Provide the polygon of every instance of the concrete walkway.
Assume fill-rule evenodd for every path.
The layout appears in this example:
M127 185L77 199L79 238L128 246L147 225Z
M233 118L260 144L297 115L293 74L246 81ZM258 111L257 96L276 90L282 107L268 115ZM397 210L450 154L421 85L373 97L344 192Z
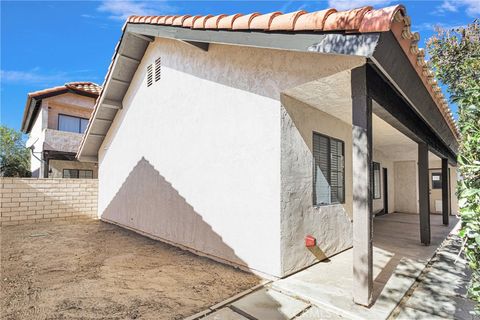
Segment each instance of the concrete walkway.
M470 273L468 269L467 262L461 258L456 258L461 247L461 239L453 232L440 248L436 254L410 291L402 301L397 309L393 314L392 319L470 319L479 319L469 313L474 309L474 303L466 297L466 288L470 277Z
M375 303L369 308L354 304L351 292L352 284L352 250L348 250L293 275L268 284L262 288L224 304L221 309L215 308L191 319L223 320L268 319L276 320L343 319L388 319L393 313L401 319L432 319L452 316L456 319L472 319L465 316L471 305L466 305L459 290L465 287L466 275L457 270L452 261L458 248L448 245L442 248L433 261L431 270L427 274L421 285L416 285L418 279L439 247L458 221L452 216L450 226L442 226L441 216L431 216L432 244L427 247L420 244L418 215L402 214L396 213L376 218L374 222L374 291ZM399 308L399 303L415 284L417 290L408 300L404 300ZM424 299L428 304L423 303Z

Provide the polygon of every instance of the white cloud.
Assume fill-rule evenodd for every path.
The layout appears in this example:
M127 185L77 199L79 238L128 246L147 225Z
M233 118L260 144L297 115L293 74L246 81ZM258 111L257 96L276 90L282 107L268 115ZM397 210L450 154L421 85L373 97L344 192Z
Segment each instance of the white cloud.
M480 14L480 0L444 0L440 6L438 7L436 12L441 14L447 12L457 12L461 9L465 9L466 12L469 16L476 17Z
M85 72L89 72L89 70L81 70L74 72L69 73L65 72L41 73L38 67L28 71L8 70L0 70L0 78L3 83L12 84L25 84L43 86L51 86L62 85L67 82L76 81L94 81L96 77L86 76Z
M329 7L335 8L338 10L347 10L361 7L366 6L371 6L375 7L389 5L392 1L390 0L329 0L328 3Z
M103 1L99 7L97 8L99 11L108 13L110 18L118 20L125 20L128 16L135 15L151 15L170 14L175 13L176 9L175 7L171 6L165 1L153 1L149 2L143 1L134 1L130 0L126 1L110 1Z

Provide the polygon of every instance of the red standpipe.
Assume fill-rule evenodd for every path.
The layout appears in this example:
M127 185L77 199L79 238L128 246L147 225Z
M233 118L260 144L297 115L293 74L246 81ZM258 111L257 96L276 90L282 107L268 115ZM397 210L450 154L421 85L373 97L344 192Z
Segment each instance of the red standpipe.
M308 247L312 247L316 246L316 240L313 236L309 235L307 235L305 239L305 246Z

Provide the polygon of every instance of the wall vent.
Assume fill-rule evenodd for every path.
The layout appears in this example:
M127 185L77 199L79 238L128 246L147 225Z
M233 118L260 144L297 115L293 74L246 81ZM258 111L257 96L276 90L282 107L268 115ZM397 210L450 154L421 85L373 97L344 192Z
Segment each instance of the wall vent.
M147 87L151 86L153 82L153 77L152 70L153 72L152 64L151 64L147 66Z
M155 82L159 81L161 78L161 59L160 57L155 60Z

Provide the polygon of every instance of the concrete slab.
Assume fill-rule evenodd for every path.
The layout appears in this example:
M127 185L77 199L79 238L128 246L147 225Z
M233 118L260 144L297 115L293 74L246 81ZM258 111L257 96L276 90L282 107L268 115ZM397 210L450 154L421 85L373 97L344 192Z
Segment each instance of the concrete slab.
M403 316L403 308L409 308L414 309L420 312L441 317L445 319L472 319L472 315L468 312L474 309L474 303L470 300L466 298L466 288L470 277L470 273L467 267L466 261L462 259L458 259L454 253L459 252L461 245L461 240L455 236L451 236L440 249L438 253L419 279L418 284L409 297L402 302L400 314Z
M249 319L239 314L228 308L224 308L222 309L217 311L213 313L202 319L207 320L249 320Z
M353 302L352 291L352 266L353 262L352 251L348 250L333 257L328 261L319 263L287 278L279 280L271 284L272 288L287 294L299 297L326 310L351 319L387 319L413 284L435 252L436 248L440 245L457 221L453 216L448 227L442 225L441 216L431 216L432 239L431 246L424 246L420 244L419 233L419 215L403 214L395 213L376 218L374 222L374 246L373 259L374 295L375 303L369 308L359 306Z
M299 314L304 310L309 307L309 304L293 298L271 289L261 289L231 304L234 310L238 309L241 312L258 319L282 320L291 319Z
M315 306L313 306L304 312L304 313L293 319L298 320L320 320L318 319L327 320L331 320L346 319L338 315L319 308Z
M440 320L440 319L444 320L444 318L439 316L437 316L427 313L411 308L407 307L403 307L400 312L400 314L395 318L398 320Z

